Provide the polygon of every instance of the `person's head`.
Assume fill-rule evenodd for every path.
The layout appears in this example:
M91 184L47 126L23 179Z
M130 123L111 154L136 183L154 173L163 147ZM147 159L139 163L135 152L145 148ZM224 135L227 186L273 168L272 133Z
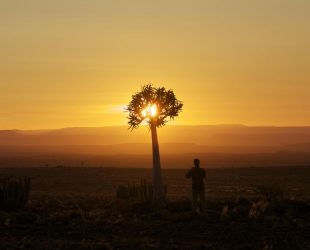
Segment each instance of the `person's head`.
M194 158L194 163L195 167L199 167L200 163L200 160L196 158L195 160Z

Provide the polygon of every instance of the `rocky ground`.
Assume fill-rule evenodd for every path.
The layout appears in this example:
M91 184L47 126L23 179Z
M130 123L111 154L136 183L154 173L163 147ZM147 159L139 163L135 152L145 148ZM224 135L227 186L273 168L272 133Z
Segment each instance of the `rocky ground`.
M42 199L30 204L22 211L0 213L0 232L1 249L291 249L310 249L310 208L307 203L287 200L280 200L271 203L259 200L256 204L261 203L260 208L256 209L251 202L246 199L240 199L235 203L231 202L215 203L209 202L209 211L205 213L192 213L189 200L178 200L167 203L167 208L154 211L150 203L133 200L122 201L118 200L105 201L99 198L86 199L73 201L68 197L62 200L58 200L41 197Z
M226 186L234 186L229 193L220 192L222 184L218 187L207 185L207 194L208 212L204 213L191 212L190 196L185 197L180 193L172 191L183 190L176 179L168 184L168 188L167 207L159 210L154 210L149 202L142 202L138 199L118 200L110 191L110 195L100 192L94 193L93 188L98 188L101 170L93 170L85 177L85 170L66 170L47 169L29 171L27 175L32 178L32 189L28 204L24 209L17 211L0 211L0 249L123 249L270 249L310 249L310 212L309 199L297 199L295 197L306 197L306 182L302 182L305 173L298 177L295 186L290 178L290 188L298 193L293 197L291 192L288 197L280 194L279 189L273 189L269 186L257 188L252 192L248 192L242 181L238 184L236 178L244 180L240 171L234 176L231 171L225 178L234 179L234 184L226 182ZM118 185L121 178L112 172L102 172L108 180L117 180ZM14 170L5 170L2 174L20 175L26 172ZM216 183L223 183L223 179L218 178ZM112 185L109 190L114 190L117 185ZM220 176L216 172L213 176Z

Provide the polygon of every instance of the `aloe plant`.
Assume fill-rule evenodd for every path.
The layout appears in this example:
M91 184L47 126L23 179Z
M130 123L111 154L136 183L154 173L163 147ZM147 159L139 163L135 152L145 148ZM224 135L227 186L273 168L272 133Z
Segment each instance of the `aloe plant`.
M118 199L127 200L125 199L134 198L140 198L141 201L152 201L153 199L153 183L151 182L147 182L145 179L140 181L140 186L132 185L122 186L124 185L119 186L116 190L116 194ZM164 184L165 195L167 192L167 184Z
M19 180L14 180L9 177L4 178L0 179L0 209L5 210L11 211L16 210L23 208L26 204L28 200L29 196L31 183L29 177L19 178Z

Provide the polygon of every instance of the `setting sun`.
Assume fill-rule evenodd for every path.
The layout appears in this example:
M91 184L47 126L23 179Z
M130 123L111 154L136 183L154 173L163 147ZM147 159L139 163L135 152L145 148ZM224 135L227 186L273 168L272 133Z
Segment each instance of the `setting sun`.
M155 104L154 103L151 107L150 103L142 112L142 116L146 117L149 116L153 117L156 116L157 112L157 108Z

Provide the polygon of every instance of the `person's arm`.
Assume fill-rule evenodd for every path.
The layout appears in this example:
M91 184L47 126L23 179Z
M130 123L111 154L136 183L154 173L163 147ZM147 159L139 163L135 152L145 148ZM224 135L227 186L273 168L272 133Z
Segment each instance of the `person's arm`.
M205 178L206 174L205 170L203 168L202 171L203 169L202 174L202 178Z
M187 178L193 177L192 176L192 170L191 168L185 176Z

